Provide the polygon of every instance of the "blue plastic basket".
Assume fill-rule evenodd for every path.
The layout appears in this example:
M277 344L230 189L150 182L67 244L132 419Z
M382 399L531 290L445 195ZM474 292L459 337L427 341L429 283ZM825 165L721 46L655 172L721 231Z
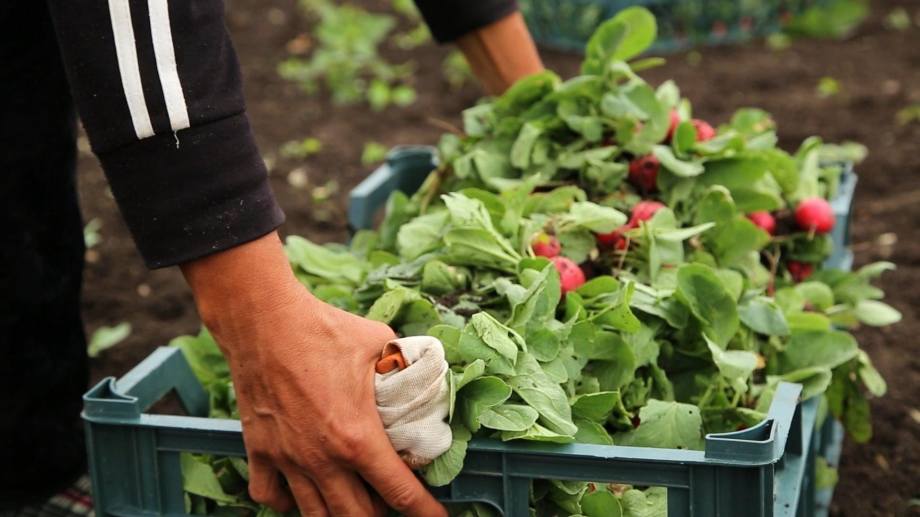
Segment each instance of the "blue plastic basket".
M815 514L814 465L819 443L819 399L800 402L801 385L781 383L777 390L766 420L747 430L706 436L703 451L575 444L558 445L476 439L471 442L462 473L452 484L432 491L444 502L479 502L489 504L508 516L527 516L531 481L535 479L577 480L667 487L669 517L712 516L811 516ZM97 516L186 516L179 454L187 452L224 456L245 456L240 421L206 418L209 399L178 348L161 347L118 381L108 377L84 395L84 417ZM173 389L190 416L152 415L145 411Z
M833 490L815 490L815 457L824 456L832 466L837 464L843 440L842 428L834 419L822 418L818 398L799 403L800 385L780 384L765 422L744 431L706 436L704 451L576 444L559 445L477 439L471 442L462 473L451 485L431 490L444 502L484 502L511 516L527 516L530 482L535 479L577 480L667 487L669 516L820 517L826 515ZM185 452L230 456L245 456L239 421L206 418L209 399L178 349L162 347L120 379L106 378L85 395L84 416L97 516L185 515L179 454ZM437 165L433 148L416 146L394 148L386 162L351 192L348 220L353 229L372 227L376 213L395 189L413 193ZM848 170L834 204L841 247L848 241L846 229L856 176ZM174 389L190 416L151 415L145 412L157 401Z
M656 16L659 34L651 52L671 52L696 46L736 43L778 32L787 21L812 6L822 4L825 0L520 0L520 6L534 39L542 46L563 50L582 52L588 40L600 24L625 8L632 6L644 6Z

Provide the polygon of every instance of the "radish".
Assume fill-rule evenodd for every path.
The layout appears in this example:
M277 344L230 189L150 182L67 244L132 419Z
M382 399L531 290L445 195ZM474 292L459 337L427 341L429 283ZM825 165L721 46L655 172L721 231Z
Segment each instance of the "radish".
M771 235L775 235L776 223L775 218L768 211L756 211L751 213L747 216L753 223Z
M812 264L803 262L791 260L787 262L787 269L796 282L802 282L811 276L814 271L814 267Z
M531 242L531 247L535 255L548 258L552 258L558 256L561 251L561 244L557 238L544 232L540 232Z
M551 259L559 274L561 287L563 294L577 289L585 283L586 279L584 273L578 265L566 257L558 256Z
M600 245L608 247L615 247L623 238L623 234L633 227L628 224L619 227L608 233L596 234L596 240Z
M696 130L696 140L699 142L704 142L712 139L717 135L715 130L708 122L698 119L692 119L692 123Z
M835 223L835 217L831 206L826 200L820 197L811 197L800 202L796 208L795 213L795 219L799 227L806 231L813 231L819 234L825 234L831 231Z
M660 161L653 155L648 155L637 158L630 162L628 176L631 183L644 192L651 192L656 190L658 173L660 169Z
M630 219L628 225L632 228L638 227L640 222L647 221L651 219L657 211L665 207L665 205L656 201L645 200L638 203L633 207Z
M672 109L670 112L670 123L668 131L666 138L666 141L671 141L677 128L681 121L680 113L676 110Z

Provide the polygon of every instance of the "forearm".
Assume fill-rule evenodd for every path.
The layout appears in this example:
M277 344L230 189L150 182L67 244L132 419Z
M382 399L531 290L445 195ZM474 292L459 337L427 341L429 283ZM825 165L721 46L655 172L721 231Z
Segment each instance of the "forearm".
M211 255L181 264L180 268L193 293L202 320L215 336L238 333L238 328L282 307L290 306L303 296L313 299L294 277L277 232L272 232L257 239ZM229 344L233 340L223 340Z
M273 196L264 165L246 116L239 69L224 21L222 1L170 2L163 0L144 2L93 0L48 0L65 69L85 130L109 180L110 187L146 264L153 268L174 265L224 250L267 234L282 223L283 215Z
M544 69L537 50L520 12L515 12L495 22L461 36L456 42L469 63L473 72L489 94L498 95L505 91L519 79L539 72Z

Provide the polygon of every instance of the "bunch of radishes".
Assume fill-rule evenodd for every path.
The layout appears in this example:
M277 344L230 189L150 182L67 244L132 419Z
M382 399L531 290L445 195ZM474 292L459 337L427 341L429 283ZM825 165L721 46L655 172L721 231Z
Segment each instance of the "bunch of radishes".
M586 282L585 272L574 261L561 255L562 249L560 241L553 235L543 232L532 239L531 246L534 255L549 258L559 272L563 294L575 290ZM794 211L795 224L800 230L813 234L827 234L834 228L835 216L828 201L820 197L809 197L799 202ZM638 227L641 222L650 220L657 211L666 206L659 202L645 199L639 202L632 209L628 223L608 233L595 235L598 245L603 248L626 252L629 247L628 231ZM641 193L646 195L657 191L657 181L661 166L658 158L651 154L635 157L629 164L628 181ZM748 218L757 226L772 236L777 232L776 214L766 211L756 211L748 214ZM786 262L786 269L795 282L805 281L813 272L815 264L790 260ZM703 142L713 139L717 131L707 122L696 118L690 121L696 130L696 142ZM665 142L671 141L682 119L677 109L670 112L670 125Z
M796 226L802 231L817 235L829 233L833 229L836 219L831 206L828 201L820 197L809 197L799 202L794 211L794 218ZM757 226L772 236L776 233L776 217L772 213L765 211L758 211L748 214L748 218ZM814 271L815 265L811 263L791 260L786 262L786 268L794 281L801 282L807 279Z
M579 265L570 259L560 255L563 249L557 237L541 231L531 242L531 248L535 256L550 258L560 275L560 283L563 294L577 289L586 282L586 275ZM642 222L650 220L657 211L665 207L662 203L650 200L644 200L636 204L632 209L629 221L624 225L609 233L595 235L598 244L602 247L624 250L628 249L628 238L625 232L639 227Z

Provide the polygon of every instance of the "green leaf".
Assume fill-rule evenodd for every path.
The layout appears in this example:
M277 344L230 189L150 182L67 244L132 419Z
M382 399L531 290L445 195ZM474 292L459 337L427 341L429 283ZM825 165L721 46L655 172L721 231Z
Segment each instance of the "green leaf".
M467 329L471 329L482 342L513 363L516 359L519 351L526 346L522 337L513 330L500 323L493 317L487 313L481 312L473 315L470 319Z
M461 290L466 286L467 280L466 275L454 267L448 265L438 260L431 260L424 265L422 272L422 278L420 287L423 292L435 295L443 295Z
M511 396L511 387L500 378L493 376L486 376L472 380L457 392L457 411L459 419L470 431L475 432L479 430L481 423L481 415L488 409L503 403Z
M122 322L112 327L102 326L95 331L94 330L87 348L87 355L91 358L95 358L102 352L118 344L128 337L132 331L132 327L130 323L126 322Z
M660 162L662 166L678 177L693 177L701 175L705 170L703 164L697 161L687 161L678 159L670 147L659 145L654 147L653 153Z
M889 305L879 301L873 300L861 300L855 308L855 313L858 319L864 324L874 326L884 326L894 324L901 320L902 316L901 313Z
M838 470L835 468L830 466L826 459L820 455L815 458L815 488L820 491L824 490L831 489L838 483Z
M528 329L534 329L544 327L553 319L561 294L560 281L558 271L546 260L542 265L540 270L524 293L520 300L511 302L512 313L507 326L526 333Z
M754 352L741 350L725 350L711 340L704 336L707 346L711 353L714 362L722 375L733 382L733 387L738 391L745 392L745 382L749 378L756 367L757 363L757 356Z
M617 391L604 391L581 395L575 398L572 404L572 415L596 422L604 422L616 406L620 405L620 393Z
M639 427L632 431L618 435L617 443L621 445L644 447L670 448L700 450L703 444L702 435L702 421L698 406L676 402L667 402L649 398L647 405L641 408L639 413L640 423Z
M181 349L184 356L196 377L207 390L218 381L230 378L230 371L226 360L216 342L203 325L197 336L180 336L170 341L169 346Z
M345 251L334 251L326 247L317 245L299 236L289 236L285 242L285 251L289 261L306 272L333 282L359 283L363 278L365 271L362 262L355 256Z
M481 266L511 272L515 270L516 265L520 259L520 255L516 253L504 239L498 239L491 233L485 230L470 228L453 228L445 235L443 239L449 253L446 260L458 265Z
M574 430L572 434L564 434L555 432L537 423L525 431L505 431L501 433L501 440L506 441L521 439L531 441L559 443L571 443L575 441L574 434L578 429L572 424Z
M794 312L792 313L787 313L786 318L792 333L811 331L827 331L831 329L831 322L828 317L822 314L811 312Z
M525 431L535 424L539 416L538 412L529 406L517 404L503 404L501 405L492 407L483 411L479 418L481 425L488 428L503 431Z
M761 334L772 336L785 336L789 335L790 331L786 318L782 311L773 300L762 296L758 296L749 300L738 307L740 321L749 328Z
M603 206L590 202L585 201L573 203L568 213L561 224L568 226L574 226L581 227L596 233L608 233L621 226L626 223L627 219L626 215L615 209Z
M582 513L587 517L623 517L623 510L620 502L615 495L604 488L585 494L581 499Z
M402 258L406 260L412 260L441 246L442 235L449 217L448 212L440 211L420 216L404 224L399 230L397 236L397 248Z
M420 294L416 291L402 287L388 291L378 298L370 308L366 316L369 319L389 324L396 320L404 308L410 303L420 299Z
M225 493L219 481L210 464L189 453L181 453L180 460L183 482L183 488L186 492L207 498L218 502L231 504L236 503L240 500L235 496Z
M530 164L531 158L535 143L542 133L542 129L531 123L525 123L522 127L520 132L511 149L510 159L513 166L523 169L526 169Z
M614 445L614 441L606 430L603 425L597 422L585 419L576 418L574 422L577 428L575 439L577 443L581 443L603 445Z
M628 490L622 495L621 502L623 509L623 517L661 517L667 515L667 490L663 487L653 487L642 491L635 489Z
M655 17L647 9L640 7L630 7L620 11L616 16L602 24L595 31L586 46L585 53L586 57L582 66L582 74L599 74L607 62L614 60L627 60L637 56L643 52L655 41L657 34L657 27Z
M874 366L865 351L860 350L858 354L858 375L869 392L878 397L884 396L887 391L887 384L884 379Z
M574 436L577 429L572 420L568 399L563 389L556 383L548 378L536 361L522 353L520 374L509 379L509 383L514 392L529 405L538 411L540 415L540 422L553 432L568 436Z
M463 368L462 372L458 372L453 369L448 371L448 382L450 391L449 406L449 421L453 421L453 418L456 407L456 398L458 391L474 380L482 377L485 372L486 366L485 362L481 359L478 359L468 364ZM449 364L455 362L448 359Z
M840 331L802 331L793 333L785 349L776 357L781 373L811 367L834 368L856 357L858 352L858 345L853 336L848 333Z
M735 302L711 268L700 264L684 264L678 270L676 295L691 311L703 325L704 331L709 338L718 345L724 347L734 335L740 325Z
M696 130L691 122L685 120L678 125L674 133L672 140L672 150L678 155L686 155L691 152L696 142Z
M807 281L795 285L794 289L804 301L811 304L815 309L823 311L830 307L834 304L834 294L830 287L824 283L812 281Z
M422 474L427 484L431 486L445 486L455 479L462 469L469 441L471 437L470 431L461 425L451 425L452 435L452 440L450 448L445 453L438 457L430 464L423 469Z

